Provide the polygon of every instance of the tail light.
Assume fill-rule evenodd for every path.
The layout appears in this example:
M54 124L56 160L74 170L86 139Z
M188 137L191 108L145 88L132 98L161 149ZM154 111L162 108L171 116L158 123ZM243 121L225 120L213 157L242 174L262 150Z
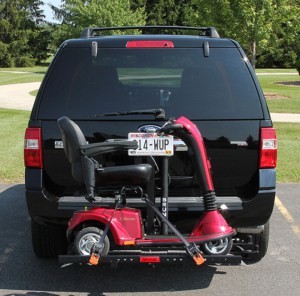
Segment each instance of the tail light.
M42 145L41 128L27 128L25 132L24 147L24 157L25 167L42 168L43 168L42 151Z
M277 163L277 145L276 130L273 128L261 128L260 157L260 168L275 168Z

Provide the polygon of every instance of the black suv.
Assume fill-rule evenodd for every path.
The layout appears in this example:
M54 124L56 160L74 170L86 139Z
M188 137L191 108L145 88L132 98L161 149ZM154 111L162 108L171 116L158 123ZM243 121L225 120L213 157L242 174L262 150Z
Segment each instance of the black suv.
M237 229L232 252L241 254L245 260L260 260L268 250L269 222L274 202L276 178L276 135L263 94L253 70L244 52L236 41L220 38L215 28L163 27L149 27L127 28L86 28L80 38L64 41L49 68L38 93L25 135L26 195L28 208L32 221L32 237L34 252L40 257L53 257L66 252L66 225L74 210L83 208L86 204L84 188L72 178L70 166L64 153L60 132L57 123L58 118L65 115L75 121L82 129L89 143L125 138L132 131L152 132L164 124L166 118L184 116L192 120L201 130L211 163L218 204L229 224ZM169 159L169 218L182 233L189 233L195 220L203 209L201 193L195 183L193 157L183 141L175 140L175 156ZM130 157L122 153L112 153L101 157L98 161L105 166L136 164L139 158ZM139 35L104 35L109 30L120 30L139 29ZM160 174L156 173L155 195L160 196ZM140 110L135 114L118 114L113 112ZM155 166L154 160L146 156L143 160ZM117 116L94 116L109 113ZM142 202L133 206L143 208ZM155 112L160 108L165 112ZM169 34L159 34L163 31Z

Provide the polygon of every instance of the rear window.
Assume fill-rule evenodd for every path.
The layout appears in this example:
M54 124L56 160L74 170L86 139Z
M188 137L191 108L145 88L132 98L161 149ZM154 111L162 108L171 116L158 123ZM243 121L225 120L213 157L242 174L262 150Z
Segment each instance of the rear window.
M246 64L238 50L234 48L211 48L209 57L204 57L202 48L153 48L149 49L133 48L99 48L97 57L91 57L91 48L63 48L60 53L52 69L42 94L39 114L39 118L54 119L66 115L74 119L93 119L95 114L155 108L164 108L167 117L183 115L195 120L200 119L253 119L262 118L262 112L257 91ZM111 119L121 119L116 117Z

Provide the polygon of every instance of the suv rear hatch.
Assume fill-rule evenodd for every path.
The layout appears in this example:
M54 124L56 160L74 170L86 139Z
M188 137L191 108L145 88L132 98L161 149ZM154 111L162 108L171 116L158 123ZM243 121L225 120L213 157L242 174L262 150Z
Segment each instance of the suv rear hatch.
M32 114L31 123L41 120L44 180L46 190L55 196L72 195L81 195L83 190L72 178L70 168L62 148L61 137L56 121L60 117L66 115L76 122L82 129L89 143L122 138L127 138L128 133L136 131L142 127L160 126L165 122L152 115L137 115L106 117L96 117L94 115L122 111L161 108L165 110L166 118L184 116L192 120L201 130L212 166L213 179L218 196L238 196L244 199L249 199L257 194L258 186L261 126L270 126L270 118L260 89L247 59L237 43L226 39L215 39L200 37L154 35L152 36L120 36L75 40L64 43L51 65L40 90ZM175 156L170 159L170 196L179 197L199 196L199 189L194 178L193 156L183 143L178 140ZM119 153L113 153L97 159L106 166L135 163L142 160ZM169 46L158 45L149 47L150 44L132 43L140 40L161 41ZM155 164L152 159L148 159L149 163ZM159 196L159 180L157 184Z

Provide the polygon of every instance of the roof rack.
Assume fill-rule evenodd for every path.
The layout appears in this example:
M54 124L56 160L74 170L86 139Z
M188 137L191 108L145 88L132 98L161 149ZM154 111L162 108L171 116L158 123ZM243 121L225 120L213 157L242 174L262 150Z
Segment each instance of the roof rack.
M177 31L184 30L196 31L198 32L200 36L205 36L213 38L218 38L220 37L217 31L214 27L199 27L179 26L124 26L120 27L99 27L91 28L93 27L88 27L84 29L81 35L81 38L88 38L96 36L101 36L103 31L110 31L117 30L121 31L128 30L142 30L143 34L146 30L147 32L152 31L151 33L155 33L155 29L157 31L172 30L179 30ZM96 31L99 34L95 35Z

